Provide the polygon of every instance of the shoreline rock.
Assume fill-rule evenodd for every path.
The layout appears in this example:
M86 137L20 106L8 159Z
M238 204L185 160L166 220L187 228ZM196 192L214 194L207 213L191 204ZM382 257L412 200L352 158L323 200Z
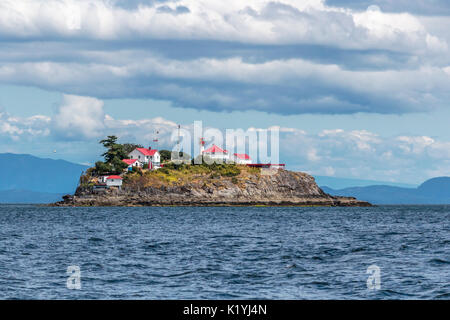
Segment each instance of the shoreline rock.
M244 167L239 177L222 177L213 179L204 175L198 175L187 181L178 181L174 183L162 183L152 180L143 187L139 184L129 182L124 184L122 190L112 189L99 191L92 189L79 187L74 195L65 195L62 201L50 205L60 207L97 206L135 207L152 206L197 206L201 207L212 206L280 206L300 207L315 206L342 207L371 207L370 203L350 197L336 197L325 193L317 185L313 177L305 173L279 170L273 174L267 175L247 171Z

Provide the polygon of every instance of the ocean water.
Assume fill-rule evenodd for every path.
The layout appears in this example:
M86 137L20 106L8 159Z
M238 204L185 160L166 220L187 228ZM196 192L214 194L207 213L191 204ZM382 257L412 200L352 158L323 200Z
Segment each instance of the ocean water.
M2 205L0 209L0 299L450 299L450 206L385 206L370 208L217 208L52 208L23 205ZM80 272L71 275L66 272L69 266L79 267ZM72 289L78 282L82 288ZM368 268L376 273L368 273Z

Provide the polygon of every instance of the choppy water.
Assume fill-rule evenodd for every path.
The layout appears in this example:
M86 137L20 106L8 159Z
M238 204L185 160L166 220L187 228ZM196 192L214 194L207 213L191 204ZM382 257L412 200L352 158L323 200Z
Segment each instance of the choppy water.
M450 299L450 206L397 206L366 208L52 208L7 205L0 207L0 298L35 299L244 299L260 298L281 299ZM70 290L66 287L67 269L71 264L81 268L81 290ZM368 290L366 269L372 264L380 267L380 290Z

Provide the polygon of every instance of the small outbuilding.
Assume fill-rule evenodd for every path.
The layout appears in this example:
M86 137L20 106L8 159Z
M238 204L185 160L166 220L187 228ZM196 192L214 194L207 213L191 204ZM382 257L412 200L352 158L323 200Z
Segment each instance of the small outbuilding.
M245 154L242 154L234 153L233 157L233 161L238 164L252 164L252 161L249 155Z
M136 159L123 159L122 161L128 165L128 171L132 171L132 168L135 167L142 167L141 163Z
M202 150L202 154L203 156L207 156L213 160L217 160L221 162L226 163L230 158L227 150L225 150L221 148L214 144L209 148L205 150Z
M111 187L117 187L120 189L122 185L122 181L123 181L122 177L121 177L117 175L112 175L107 177L106 178L106 185L108 188Z

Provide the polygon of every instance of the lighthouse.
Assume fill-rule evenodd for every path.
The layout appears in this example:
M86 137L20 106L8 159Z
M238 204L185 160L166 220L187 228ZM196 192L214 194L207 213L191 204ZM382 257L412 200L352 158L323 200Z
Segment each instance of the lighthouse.
M203 155L205 142L203 137L202 136L199 140L200 148L200 155Z

